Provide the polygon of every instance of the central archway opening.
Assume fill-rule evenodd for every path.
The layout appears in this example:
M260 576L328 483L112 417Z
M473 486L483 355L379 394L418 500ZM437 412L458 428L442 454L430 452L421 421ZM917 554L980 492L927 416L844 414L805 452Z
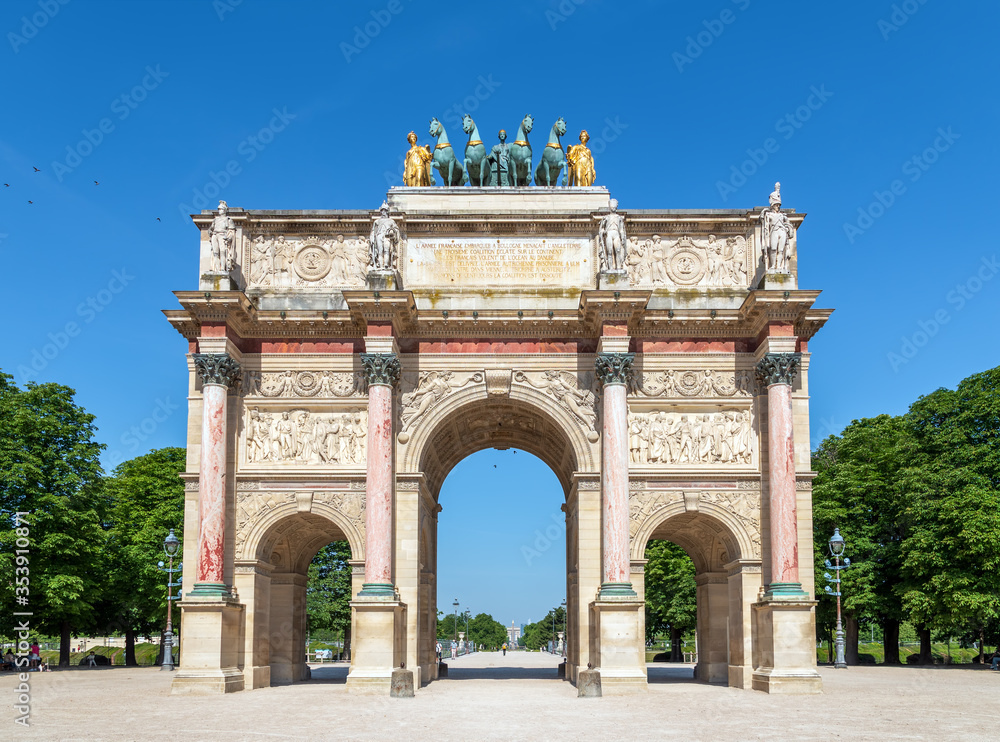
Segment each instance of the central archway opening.
M418 642L421 661L438 667L438 649L448 666L448 678L500 677L502 667L526 677L558 678L564 652L569 665L579 660L577 569L579 544L576 503L577 480L581 472L596 468L587 429L556 401L529 389L510 391L511 396L484 397L474 391L432 411L423 424L415 426L407 454L408 470L422 472L428 517L422 516L420 559L422 599ZM500 642L497 654L467 653L470 648L491 650ZM548 619L549 631L543 633L537 623ZM537 652L540 634L546 651ZM520 670L511 662L520 657Z
M438 501L442 508L438 518L438 610L437 641L449 666L448 679L555 679L565 650L565 615L567 546L563 488L554 472L544 461L522 449L510 448L504 450L486 449L470 455L454 466L442 485Z

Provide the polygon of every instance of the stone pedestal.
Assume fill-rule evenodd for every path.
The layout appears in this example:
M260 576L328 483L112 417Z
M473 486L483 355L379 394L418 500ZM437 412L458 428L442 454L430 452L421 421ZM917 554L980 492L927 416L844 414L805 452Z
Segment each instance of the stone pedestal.
M238 666L244 606L231 597L222 600L187 598L180 605L182 616L181 651L182 665L173 677L171 690L172 694L209 694L235 692L245 688L244 673Z
M628 290L631 288L629 282L627 271L603 271L598 274L598 290Z
M797 290L797 282L794 275L785 273L765 273L757 287L766 290Z
M822 680L816 669L815 640L815 601L781 596L769 596L761 602L754 605L754 670L752 676L752 686L754 690L780 694L816 694L822 692Z
M366 285L369 290L376 291L396 291L402 289L402 282L400 274L397 270L370 270L366 276Z
M645 641L642 633L644 602L635 597L602 597L591 604L591 620L596 656L599 660L600 685L603 695L620 695L648 691L645 661Z
M390 695L393 673L403 663L406 611L406 606L396 597L370 597L356 599L350 604L354 612L354 628L352 638L353 647L351 668L347 678L347 690L354 694Z
M199 284L199 289L203 291L229 291L233 290L233 281L229 272L222 272L208 271L201 274Z

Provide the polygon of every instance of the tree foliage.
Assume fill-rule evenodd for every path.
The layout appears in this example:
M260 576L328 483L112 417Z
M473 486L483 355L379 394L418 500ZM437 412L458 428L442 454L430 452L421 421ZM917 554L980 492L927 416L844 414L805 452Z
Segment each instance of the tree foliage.
M896 640L901 619L916 625L928 660L931 631L957 636L972 635L983 639L1000 618L1000 389L1000 368L967 377L956 390L940 389L916 401L904 416L883 416L853 421L841 435L827 438L814 453L814 539L819 577L825 572L826 544L836 526L847 541L852 567L841 574L844 609L850 620L881 622L886 628L887 662L898 656ZM828 602L820 613L818 631L828 633L834 618Z
M0 373L0 566L0 602L9 607L15 604L15 583L15 513L25 513L30 535L28 602L26 609L33 613L32 629L61 636L60 665L68 664L70 631L92 626L96 617L94 605L100 595L105 565L103 523L107 513L101 490L100 444L95 441L94 417L74 402L74 390L61 385L28 383L24 390L17 386L9 375ZM7 610L0 619L5 632L13 628L12 611Z
M537 622L526 625L523 630L520 643L529 650L537 650L551 642L558 642L558 632L564 632L565 638L566 612L564 607L560 606L549 611L546 616Z
M664 633L670 632L672 645L676 645L684 633L696 626L696 597L695 568L693 562L684 550L672 542L652 539L647 545L644 557L648 560L645 569L645 607L646 641L652 641Z
M350 546L347 541L333 541L320 550L309 565L306 595L309 628L311 632L323 631L346 632L350 629L351 611L349 603L352 595L351 567L349 562L352 558Z

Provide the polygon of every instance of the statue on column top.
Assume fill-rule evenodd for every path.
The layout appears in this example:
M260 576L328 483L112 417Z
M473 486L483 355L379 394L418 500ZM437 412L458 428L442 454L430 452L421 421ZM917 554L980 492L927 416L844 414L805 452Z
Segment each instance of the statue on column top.
M232 248L235 236L235 221L228 216L228 207L226 201L219 201L218 215L214 217L209 228L209 233L211 245L211 272L221 273L232 271L234 257Z
M431 171L431 163L433 159L429 145L417 145L417 136L413 130L406 137L411 146L405 157L403 181L406 186L429 186L433 184L433 177Z
M586 130L581 130L579 137L581 143L577 145L571 145L566 151L568 186L592 186L597 176L591 151L587 146L589 135Z
M780 182L777 182L769 198L769 208L760 214L761 228L762 248L768 273L790 273L789 262L794 228L787 216L781 210Z
M598 236L601 265L602 272L622 272L626 270L626 237L624 217L617 212L618 203L616 199L610 199L610 213L603 217L600 223Z
M401 241L401 233L395 221L389 217L389 206L385 200L380 208L380 215L375 221L372 227L369 239L370 259L370 267L375 270L394 270L398 247Z

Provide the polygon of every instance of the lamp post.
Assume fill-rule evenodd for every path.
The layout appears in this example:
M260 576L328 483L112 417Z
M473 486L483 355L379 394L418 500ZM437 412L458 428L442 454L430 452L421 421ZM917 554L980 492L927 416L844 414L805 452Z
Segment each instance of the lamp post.
M457 642L458 638L457 625L459 602L456 597L453 603L454 611L454 622L453 653L453 657L455 657L457 653Z
M837 604L836 642L836 651L835 668L847 668L845 657L845 641L841 615L841 571L847 569L850 565L850 558L844 557L841 565L841 558L847 544L839 532L839 528L835 528L835 532L829 541L829 550L834 561L832 565L829 559L825 561L825 566L835 571L832 577L829 572L824 574L825 579L832 584L833 588L828 584L824 590L831 595L836 596Z
M561 606L564 611L564 628L563 632L565 638L568 628L568 616L566 611L567 601L565 597L562 601ZM565 658L565 641L561 642L561 655Z
M163 645L163 660L160 670L172 671L175 669L173 659L172 602L181 596L172 596L172 587L181 587L181 582L173 582L173 574L182 572L183 564L179 562L178 569L173 569L173 559L177 552L181 543L174 533L174 529L170 528L168 536L163 540L163 549L168 558L168 565L165 569L163 561L158 562L158 568L167 574L167 586L168 590L167 603L167 622Z

